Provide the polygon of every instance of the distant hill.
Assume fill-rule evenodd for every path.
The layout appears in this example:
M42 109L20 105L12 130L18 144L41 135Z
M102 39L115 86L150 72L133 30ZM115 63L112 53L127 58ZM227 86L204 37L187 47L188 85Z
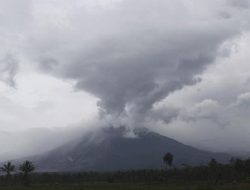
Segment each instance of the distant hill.
M163 168L164 166L162 159L165 153L170 152L174 155L174 166L181 166L182 164L191 165L207 164L211 157L222 163L228 162L230 156L223 153L215 153L199 150L190 146L185 145L179 142L156 133L145 130L135 130L136 138L130 138L124 137L123 130L110 128L107 128L100 131L98 134L92 133L85 136L79 141L65 145L50 152L34 159L37 169L41 171L110 171L119 170L142 169L154 169Z

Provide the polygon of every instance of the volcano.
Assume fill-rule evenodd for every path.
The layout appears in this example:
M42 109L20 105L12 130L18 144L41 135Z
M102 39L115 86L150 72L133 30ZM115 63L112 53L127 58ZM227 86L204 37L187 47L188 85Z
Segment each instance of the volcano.
M184 165L196 165L207 164L210 159L214 158L221 163L226 163L230 159L230 155L222 153L216 153L205 151L203 151L193 147L185 145L172 139L147 130L146 129L134 131L134 137L127 137L122 129L106 128L96 133L90 133L84 136L79 140L62 146L41 156L36 157L33 161L34 161L39 171L63 172L69 171L73 172L80 171L107 171L145 169L164 169L163 156L169 151L174 157L173 165L177 167Z

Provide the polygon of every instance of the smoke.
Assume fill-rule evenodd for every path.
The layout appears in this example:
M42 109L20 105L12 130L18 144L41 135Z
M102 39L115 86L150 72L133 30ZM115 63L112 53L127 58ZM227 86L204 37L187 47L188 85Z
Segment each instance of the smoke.
M187 136L178 138L178 140L189 143L185 138L196 139L199 135L205 137L210 130L211 122L205 126L207 130L200 134L188 135L188 124L198 123L196 127L203 126L203 120L211 121L220 127L226 125L228 121L224 122L224 115L220 117L216 109L220 112L225 101L231 102L240 95L250 91L244 84L242 90L238 91L239 85L235 84L233 89L230 82L237 82L231 75L237 72L242 65L241 60L236 60L234 64L229 64L233 69L229 70L230 74L226 73L224 64L219 73L207 72L212 67L224 56L226 64L230 58L232 47L230 41L245 33L249 28L249 2L242 0L238 1L230 0L215 1L179 0L97 0L93 1L85 0L53 0L21 1L13 0L8 2L0 0L1 7L0 12L1 18L0 40L1 44L0 51L0 79L11 86L17 86L16 90L10 91L3 85L5 96L1 102L6 102L6 96L12 106L1 104L3 114L1 118L3 129L11 128L15 129L36 127L69 126L75 122L79 122L79 118L88 119L91 111L95 116L96 112L95 102L97 97L101 125L116 126L126 126L131 129L149 125L155 128L157 124L162 123L163 128L169 125L173 126L173 130ZM203 80L206 74L211 78L221 79L222 73L231 77L223 79L222 85L215 85L211 87L213 80ZM178 121L185 124L178 132ZM248 69L243 68L245 75L249 75ZM72 84L78 92L72 93ZM171 135L171 131L165 130L164 134ZM83 122L84 128L88 128L88 124ZM199 84L204 87L199 91ZM243 76L241 70L239 76ZM173 138L179 137L173 134ZM175 98L171 101L174 93ZM167 101L168 105L163 104Z
M216 8L216 4L198 3L201 10L196 11L194 3L187 4L185 1L137 1L136 2L128 0L117 3L115 7L110 10L102 9L97 12L85 13L84 22L85 26L81 25L77 28L74 38L68 34L62 33L64 39L70 39L71 41L67 43L68 47L53 49L53 54L47 52L39 55L39 60L41 68L67 79L75 79L77 89L86 91L100 99L98 105L101 117L105 119L111 125L135 127L142 125L146 120L156 114L152 111L153 106L171 93L188 85L192 85L199 81L197 75L202 73L219 55L218 50L222 43L238 34L240 25L237 25L234 19L228 21L215 16L220 13Z

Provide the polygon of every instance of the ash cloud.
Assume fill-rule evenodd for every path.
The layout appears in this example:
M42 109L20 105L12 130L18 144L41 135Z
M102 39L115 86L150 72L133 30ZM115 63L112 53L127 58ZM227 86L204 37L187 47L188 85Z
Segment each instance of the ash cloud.
M127 125L133 127L144 123L145 119L154 115L152 108L158 102L173 92L187 85L195 84L198 80L196 76L204 71L218 56L218 50L221 44L227 40L239 34L239 28L235 20L229 21L219 20L210 13L217 14L216 5L209 8L209 11L202 14L194 12L194 4L191 3L186 5L184 1L149 1L123 1L117 5L114 10L102 11L95 15L91 14L91 17L86 16L84 20L86 24L90 28L80 27L79 31L84 31L88 39L83 36L76 36L77 39L73 39L74 45L70 44L70 48L65 51L58 50L52 55L45 54L40 60L42 67L45 67L63 78L74 79L76 82L76 88L82 90L89 92L100 99L98 105L102 116L113 125ZM199 3L201 8L205 10L206 3ZM44 60L54 60L48 62L44 62Z
M162 133L189 144L197 146L199 139L206 137L209 131L211 135L221 134L218 139L224 140L228 143L211 141L211 147L216 144L227 147L234 131L228 135L227 130L222 130L232 122L224 117L233 117L230 112L234 113L228 104L234 102L238 95L250 92L250 88L246 89L246 85L239 85L234 74L240 72L239 82L242 76L247 75L249 81L249 67L244 68L242 60L234 60L235 64L229 64L230 70L225 70L231 58L231 52L234 48L230 41L244 35L249 29L249 14L247 1L224 0L220 1L152 0L112 0L107 2L103 0L89 1L75 0L69 1L65 0L7 1L0 0L2 16L0 34L1 47L0 52L3 61L0 61L2 73L0 79L14 86L14 81L17 63L11 58L17 58L23 78L32 82L32 86L25 89L37 88L41 91L47 91L47 84L41 83L37 80L30 79L27 74L32 72L44 76L49 74L61 81L71 84L66 88L70 91L73 83L77 90L88 92L99 99L98 107L101 119L106 125L136 127L147 126L157 128L158 123L162 124ZM80 112L79 117L87 118L87 110L96 109L95 105L96 99L91 96L78 103L66 103L64 98L58 103L55 113L67 110L75 115ZM50 113L52 105L46 106L46 113L41 111L35 112L33 108L28 112L26 121L17 119L13 128L17 128L21 125L36 125L36 120L30 120L32 113L41 116L38 121L46 121L46 126L53 126L53 122L45 117ZM46 95L52 103L64 96L66 92L57 89L58 83L48 79L48 84L54 84L51 88L56 93ZM216 73L207 70L224 57L226 64ZM224 75L230 76L222 79L222 85L218 84L219 78ZM5 60L4 56L9 52L14 56ZM237 126L248 119L239 117L240 122L235 124ZM234 142L239 139L243 130L238 130L238 136ZM248 95L241 96L238 102L245 100ZM28 98L24 101L27 105L33 98ZM77 99L76 96L66 95L70 99ZM170 104L164 107L165 99ZM87 107L83 112L78 108ZM87 124L81 125L87 128L91 126ZM85 102L94 102L90 106ZM224 110L228 115L220 114ZM207 74L209 79L203 80ZM197 91L201 83L203 87ZM7 67L4 62L10 62ZM18 105L20 100L16 97ZM216 85L212 85L215 79ZM59 116L60 124L62 120Z

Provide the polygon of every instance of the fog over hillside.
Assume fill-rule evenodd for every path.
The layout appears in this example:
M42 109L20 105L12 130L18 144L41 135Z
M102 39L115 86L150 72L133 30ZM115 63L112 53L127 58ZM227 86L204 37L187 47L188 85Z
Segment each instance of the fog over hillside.
M82 136L87 131L111 126L117 128L125 126L127 130L127 137L136 137L132 130L144 127L181 142L205 150L244 154L248 151L250 144L250 117L250 66L248 62L250 58L249 49L250 45L250 4L248 0L221 0L215 1L201 0L72 0L0 0L0 116L0 142L3 147L0 151L1 159L19 157L46 152Z

